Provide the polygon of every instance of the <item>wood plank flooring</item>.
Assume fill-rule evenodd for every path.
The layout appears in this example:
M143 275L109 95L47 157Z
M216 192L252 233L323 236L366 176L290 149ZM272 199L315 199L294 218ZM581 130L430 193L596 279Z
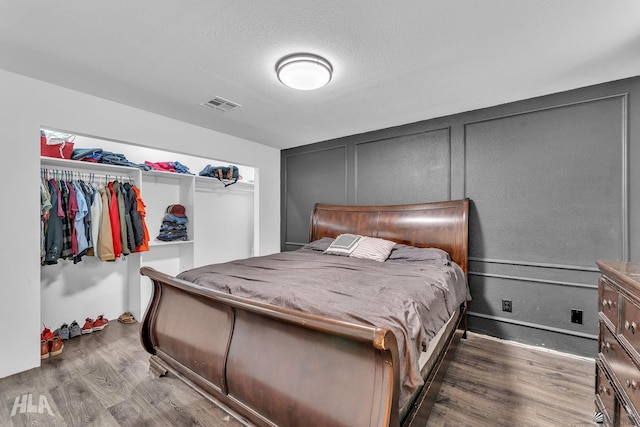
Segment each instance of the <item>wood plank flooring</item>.
M462 340L450 365L428 423L428 427L458 426L489 427L505 426L532 427L560 427L597 426L592 417L595 410L594 391L595 361L571 356L469 333L466 340Z
M0 426L183 426L234 427L244 425L171 375L158 379L148 372L148 355L141 347L138 336L138 324L126 325L113 321L105 330L66 341L62 354L42 361L42 367L0 379ZM531 349L470 333L468 339L462 340L447 373L427 427L452 426L492 427L497 426L597 426L592 422L594 361Z

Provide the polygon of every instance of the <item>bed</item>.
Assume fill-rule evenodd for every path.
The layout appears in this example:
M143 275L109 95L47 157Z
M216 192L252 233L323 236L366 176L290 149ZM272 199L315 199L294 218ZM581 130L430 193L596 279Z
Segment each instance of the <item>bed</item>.
M153 284L153 294L141 324L141 343L150 354L150 371L159 376L171 372L186 383L248 424L263 426L425 426L445 371L458 342L466 331L468 232L468 199L433 203L385 206L348 206L316 204L311 215L309 245L299 250L193 269L173 277L148 267L141 267L141 274L149 277ZM387 240L408 248L430 248L446 252L451 261L445 265L401 267L400 280L410 289L418 283L426 290L419 295L445 294L443 308L424 307L405 298L389 287L397 278L391 276L397 268L390 259L384 262L323 254L322 244L347 233ZM357 307L341 312L338 296L350 280L359 286L372 283L374 277L383 277L380 291L362 287L351 290L349 298ZM388 300L399 301L409 321L386 311ZM433 311L439 318L421 329L411 326L415 316L424 323L425 313ZM466 291L448 291L454 287L441 277L461 277ZM413 270L443 275L427 285ZM371 293L384 294L384 300L364 305L362 296ZM324 291L318 285L318 277L326 275L334 288ZM416 369L420 378L415 382Z

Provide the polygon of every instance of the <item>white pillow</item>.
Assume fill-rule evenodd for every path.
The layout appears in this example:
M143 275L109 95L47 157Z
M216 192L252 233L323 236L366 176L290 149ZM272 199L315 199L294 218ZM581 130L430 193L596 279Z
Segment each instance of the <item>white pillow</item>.
M363 236L352 234L340 234L331 244L326 250L325 253L334 255L349 256L354 250L358 245Z
M364 236L363 235L356 248L351 252L350 257L369 259L384 262L389 256L395 244L395 242L383 239Z

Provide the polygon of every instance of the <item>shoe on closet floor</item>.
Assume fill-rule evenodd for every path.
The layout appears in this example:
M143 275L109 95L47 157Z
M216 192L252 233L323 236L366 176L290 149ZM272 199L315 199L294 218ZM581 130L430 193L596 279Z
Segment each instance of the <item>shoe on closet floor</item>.
M93 323L92 327L93 331L100 331L106 327L106 325L107 327L109 322L103 315L99 315Z
M51 340L54 336L50 329L45 326L42 332L41 333L41 340L47 341Z
M63 340L59 337L55 337L48 342L49 346L49 355L51 356L55 356L61 354L63 350L64 346ZM41 351L42 353L42 348Z
M59 337L63 340L68 340L70 337L70 331L69 326L65 323L63 323L60 328L55 331L54 330L54 335Z
M129 324L136 323L136 321L134 317L131 313L127 311L119 316L118 321L122 323Z
M82 332L81 332L83 335L92 333L93 329L93 319L88 317L85 319L85 323L83 327L82 328Z
M49 350L49 341L47 340L41 340L41 360L49 358L50 353Z
M72 338L83 335L82 334L82 330L77 322L75 320L70 324L69 329L69 337Z

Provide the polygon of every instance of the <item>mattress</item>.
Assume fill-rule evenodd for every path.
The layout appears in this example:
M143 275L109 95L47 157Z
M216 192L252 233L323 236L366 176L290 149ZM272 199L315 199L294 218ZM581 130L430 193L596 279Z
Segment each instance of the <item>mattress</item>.
M456 327L457 323L456 320L459 314L459 308L453 314L449 320L443 325L435 336L430 340L426 350L421 352L418 361L422 378L425 380L430 373L436 362L439 356L444 350L447 343L447 338ZM400 409L400 419L404 419L418 394L416 391L405 403Z

